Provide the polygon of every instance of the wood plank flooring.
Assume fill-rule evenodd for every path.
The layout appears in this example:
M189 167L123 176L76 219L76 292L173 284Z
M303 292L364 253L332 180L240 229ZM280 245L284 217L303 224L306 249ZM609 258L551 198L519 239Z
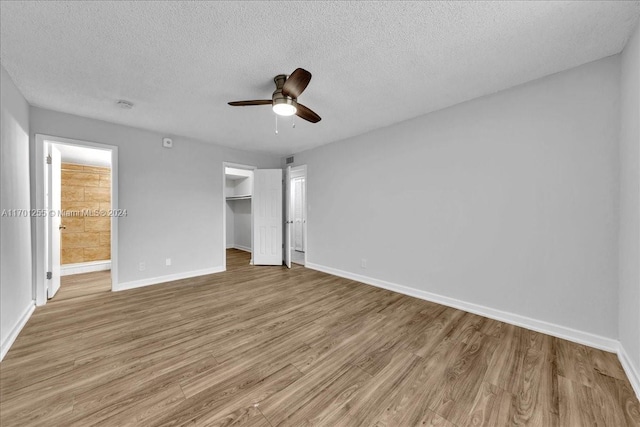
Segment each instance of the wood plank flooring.
M56 302L72 298L87 296L98 293L105 293L111 291L111 272L109 270L71 275L61 277L61 286L52 301Z
M307 269L250 266L248 253L228 250L228 272L122 292L69 293L37 309L0 366L0 424L4 426L89 426L93 425L192 426L449 426L639 426L640 406L615 355L475 315Z

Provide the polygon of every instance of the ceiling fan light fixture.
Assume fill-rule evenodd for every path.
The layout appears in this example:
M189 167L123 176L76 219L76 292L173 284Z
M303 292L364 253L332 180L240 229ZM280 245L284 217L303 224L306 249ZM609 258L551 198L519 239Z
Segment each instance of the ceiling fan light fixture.
M297 108L295 102L291 99L282 98L274 100L273 105L273 110L277 115L284 116L291 116L297 113Z
M227 102L231 106L239 106L243 107L248 106L271 105L277 121L277 116L291 116L295 115L311 123L316 123L320 121L321 117L309 108L302 104L297 103L300 95L306 88L311 78L311 73L301 68L297 68L291 75L280 74L275 76L274 81L276 88L272 95L272 99L265 99Z

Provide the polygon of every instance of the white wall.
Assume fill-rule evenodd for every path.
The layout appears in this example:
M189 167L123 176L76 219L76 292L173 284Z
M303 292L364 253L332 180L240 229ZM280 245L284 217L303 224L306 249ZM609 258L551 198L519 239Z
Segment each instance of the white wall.
M12 217L0 217L0 341L1 345L0 360L4 355L34 307L33 296L31 238L31 220L28 216ZM30 187L29 164L29 106L14 84L4 68L0 66L1 75L0 86L0 102L1 106L0 125L0 211L7 209L30 209L29 191Z
M618 153L620 57L614 56L389 127L294 155L297 165L308 164L308 263L388 282L541 321L595 335L614 345L618 335ZM368 268L360 268L362 257L368 260Z
M619 249L620 267L619 276L620 280L619 303L620 307L619 320L619 335L621 343L635 370L636 393L640 394L640 245L640 112L640 27L638 27L622 53L620 159L620 235Z
M35 140L33 136L37 133L119 146L119 209L128 209L128 217L119 219L119 284L144 283L154 278L220 268L223 264L222 228L223 190L223 161L270 167L279 165L279 158L259 153L250 153L174 136L174 148L168 149L162 148L162 134L33 107L31 107L31 142L33 150ZM139 271L137 264L142 261L146 263L146 271ZM165 258L172 258L172 266L165 266Z

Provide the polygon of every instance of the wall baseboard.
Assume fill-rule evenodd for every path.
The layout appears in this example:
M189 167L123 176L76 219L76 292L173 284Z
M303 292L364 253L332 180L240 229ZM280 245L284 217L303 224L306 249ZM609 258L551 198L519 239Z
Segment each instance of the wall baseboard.
M111 270L111 260L104 260L102 261L96 261L90 262L61 265L61 276L77 274L100 271Z
M634 366L625 349L623 345L620 343L618 351L618 355L619 359L628 378L635 392L637 398L640 400L640 375Z
M617 353L620 347L618 341L605 337L547 322L512 313L494 309L484 306L397 284L325 266L307 262L306 267L315 270L323 272L403 294L413 297L440 304L521 327L543 333L570 341L611 352Z
M252 251L253 250L249 247L244 246L240 245L234 245L233 248L236 249L251 253Z
M18 321L4 341L0 344L0 361L2 361L13 344L21 331L33 313L36 307L35 305L35 301L32 301L26 308Z
M150 278L115 284L111 287L113 291L120 291L142 287L154 285L178 280L200 276L217 273L225 271L224 267L220 266L210 268L192 271Z

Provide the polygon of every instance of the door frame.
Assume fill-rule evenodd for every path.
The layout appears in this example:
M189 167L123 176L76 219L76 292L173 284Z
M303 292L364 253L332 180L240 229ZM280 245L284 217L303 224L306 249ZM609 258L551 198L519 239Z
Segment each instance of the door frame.
M55 243L61 248L61 243L62 235L60 227L62 223L60 216L53 216L49 215L45 223L45 243L47 250L47 258L44 263L47 271L52 273L51 279L46 279L46 296L47 300L52 298L60 288L61 276L61 250L54 251ZM55 210L62 211L61 198L61 180L62 166L60 146L56 144L47 144L45 148L47 152L47 163L45 181L45 198L46 208L50 211ZM48 158L53 159L50 165ZM54 193L58 191L57 197Z
M258 167L249 165L223 161L222 166L222 220L222 252L223 258L222 267L222 271L226 271L227 263L226 252L227 248L226 233L227 222L226 213L226 169L226 167L255 171ZM251 204L251 251L251 264L253 261L253 249L254 245L253 238L253 201ZM251 193L253 198L253 189L254 179L251 184L252 184Z
M111 210L118 210L118 146L40 134L36 134L35 152L36 156L35 179L35 208L37 213L45 211L46 202L45 179L47 173L46 148L47 144L66 145L111 151ZM49 229L44 217L35 215L33 219L35 226L35 257L33 292L34 298L38 307L47 303L46 260L48 253L46 233ZM111 290L118 285L118 216L111 216Z
M306 164L300 166L291 167L291 173L290 180L297 178L304 177L304 195L305 193L303 208L304 213L303 232L303 241L304 261L305 267L308 260L308 232L307 228L308 220L308 169ZM287 203L290 204L292 199L291 195L293 191L292 186L290 181L289 186L290 192L287 196Z

